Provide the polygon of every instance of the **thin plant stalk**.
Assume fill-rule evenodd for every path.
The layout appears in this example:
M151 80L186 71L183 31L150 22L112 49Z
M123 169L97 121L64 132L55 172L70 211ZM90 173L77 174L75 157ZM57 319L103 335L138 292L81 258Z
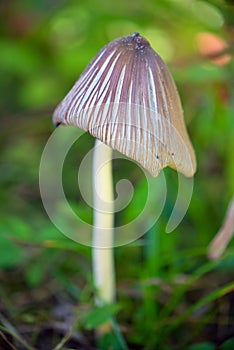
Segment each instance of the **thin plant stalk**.
M94 194L93 198L94 210L93 235L92 249L93 257L93 266L94 284L97 290L96 305L101 306L107 303L113 303L115 299L115 275L113 246L114 236L114 231L113 227L114 221L113 188L112 169L112 164L111 160L112 154L112 149L96 139L93 158L93 188Z

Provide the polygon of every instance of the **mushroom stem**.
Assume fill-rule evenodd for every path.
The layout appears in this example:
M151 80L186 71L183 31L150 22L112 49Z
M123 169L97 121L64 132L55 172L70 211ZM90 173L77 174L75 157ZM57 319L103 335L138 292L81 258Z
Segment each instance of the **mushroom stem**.
M106 303L112 303L115 299L115 276L113 247L114 238L113 221L114 215L113 190L112 167L111 157L112 155L112 149L98 140L96 140L93 159L93 194L94 211L93 234L93 264L94 284L97 289L96 305L100 306Z

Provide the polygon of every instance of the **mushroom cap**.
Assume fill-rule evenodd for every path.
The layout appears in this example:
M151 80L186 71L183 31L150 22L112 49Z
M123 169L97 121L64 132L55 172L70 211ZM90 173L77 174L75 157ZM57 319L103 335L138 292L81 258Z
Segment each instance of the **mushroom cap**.
M141 164L145 168L155 177L161 170L168 165L187 176L193 176L196 169L196 162L193 148L189 139L184 122L182 109L179 96L173 79L166 65L161 58L151 47L148 41L137 33L111 42L103 48L99 52L87 67L70 91L54 111L53 120L56 125L74 125L87 131L96 138Z

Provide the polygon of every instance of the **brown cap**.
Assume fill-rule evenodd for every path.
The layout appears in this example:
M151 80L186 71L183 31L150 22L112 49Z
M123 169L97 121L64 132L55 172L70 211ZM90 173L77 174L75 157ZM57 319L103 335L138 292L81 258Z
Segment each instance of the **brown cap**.
M138 162L155 177L163 167L169 166L181 172L187 176L193 176L196 169L196 162L194 152L185 127L182 109L178 93L175 84L167 67L160 57L151 47L148 41L137 33L115 40L108 44L96 55L67 95L57 107L53 116L54 124L75 125L85 130L106 144Z

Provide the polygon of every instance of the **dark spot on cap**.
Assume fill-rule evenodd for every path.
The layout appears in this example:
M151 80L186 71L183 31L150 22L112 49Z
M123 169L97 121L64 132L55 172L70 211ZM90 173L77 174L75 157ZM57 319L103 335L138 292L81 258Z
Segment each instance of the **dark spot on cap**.
M128 42L134 45L134 47L137 51L141 51L146 47L150 46L149 42L137 32L136 32L131 35L127 37L126 38Z

